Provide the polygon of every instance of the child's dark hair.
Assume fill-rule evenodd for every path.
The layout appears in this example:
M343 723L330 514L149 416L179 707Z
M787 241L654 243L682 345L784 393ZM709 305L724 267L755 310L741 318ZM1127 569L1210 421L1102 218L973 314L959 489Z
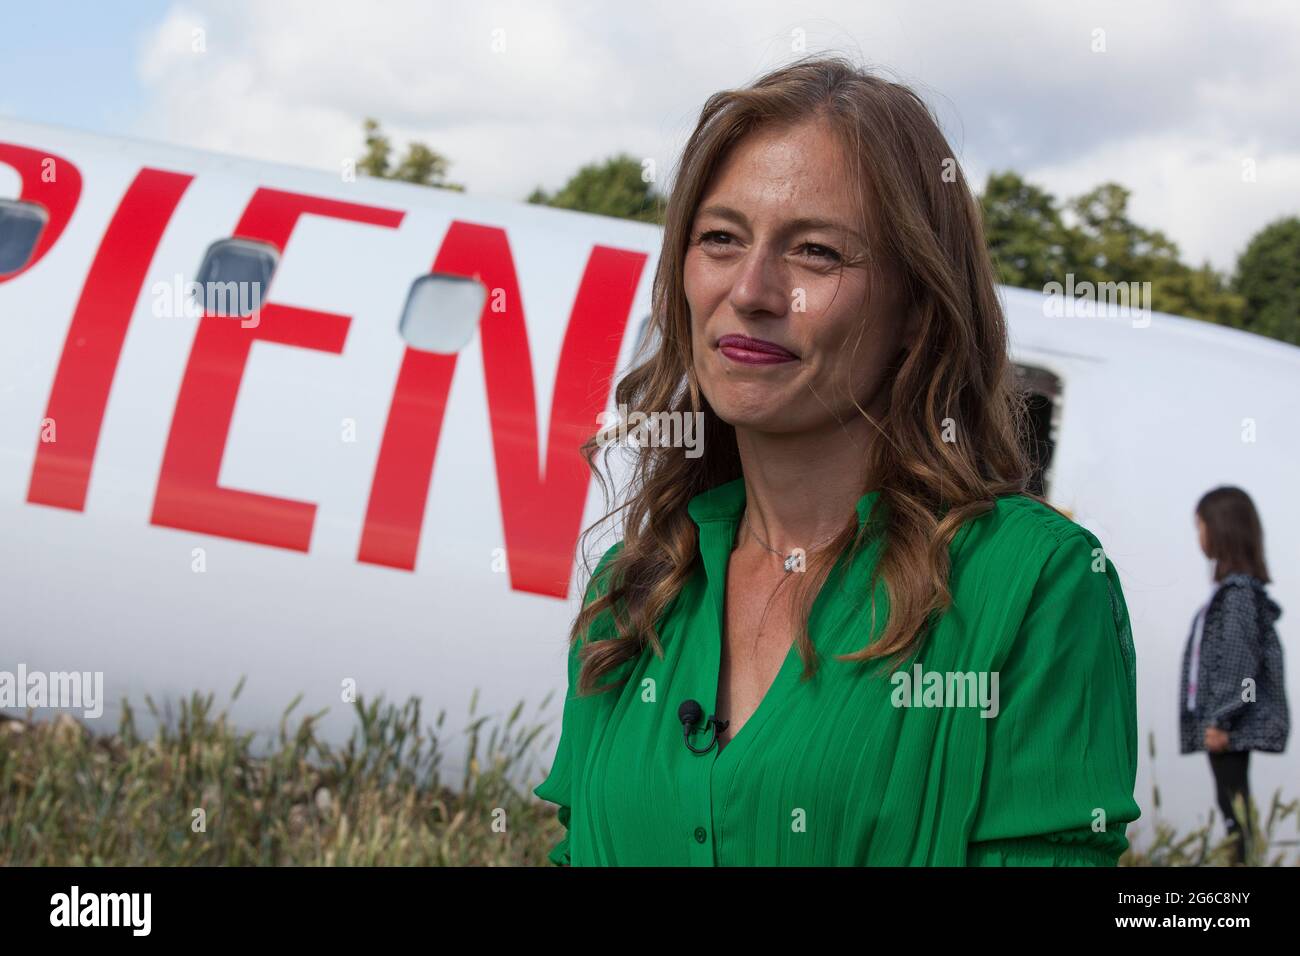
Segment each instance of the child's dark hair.
M1206 493L1197 504L1195 512L1206 525L1208 556L1215 561L1214 581L1219 582L1232 573L1248 573L1266 584L1271 582L1264 556L1263 528L1251 497L1240 488L1233 486L1220 486Z

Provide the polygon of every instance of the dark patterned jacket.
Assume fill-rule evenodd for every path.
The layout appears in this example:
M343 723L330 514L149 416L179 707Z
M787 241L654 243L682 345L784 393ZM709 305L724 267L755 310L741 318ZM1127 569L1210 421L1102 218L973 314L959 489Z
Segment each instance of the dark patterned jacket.
M1274 624L1282 611L1267 593L1264 584L1252 575L1241 573L1225 576L1207 606L1200 652L1195 711L1187 711L1187 687L1194 627L1188 638L1182 662L1179 699L1180 747L1183 754L1205 750L1204 739L1207 726L1214 725L1226 731L1229 737L1228 751L1284 751L1289 733L1289 711L1285 693L1282 650ZM1243 682L1247 677L1254 680L1254 700L1249 700Z

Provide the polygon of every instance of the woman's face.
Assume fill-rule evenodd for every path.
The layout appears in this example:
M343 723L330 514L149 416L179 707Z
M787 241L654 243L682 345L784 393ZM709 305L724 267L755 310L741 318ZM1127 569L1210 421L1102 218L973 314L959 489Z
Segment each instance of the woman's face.
M1195 520L1197 528L1199 544L1203 552L1208 558L1209 552L1207 533L1207 528L1203 520L1199 515L1195 515Z
M690 311L694 370L709 405L727 424L764 432L796 433L862 420L856 404L876 417L887 407L887 369L907 342L894 284L867 271L865 225L855 213L857 203L838 139L825 123L817 119L788 129L759 129L735 145L704 192L694 220L684 266L684 288Z

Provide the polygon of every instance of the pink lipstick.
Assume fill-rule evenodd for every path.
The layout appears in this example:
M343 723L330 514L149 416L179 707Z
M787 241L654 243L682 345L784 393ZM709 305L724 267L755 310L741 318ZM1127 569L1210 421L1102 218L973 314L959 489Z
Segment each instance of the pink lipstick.
M728 334L719 338L717 345L720 352L730 360L744 364L755 365L765 365L778 364L797 360L798 356L787 349L774 343L737 334Z

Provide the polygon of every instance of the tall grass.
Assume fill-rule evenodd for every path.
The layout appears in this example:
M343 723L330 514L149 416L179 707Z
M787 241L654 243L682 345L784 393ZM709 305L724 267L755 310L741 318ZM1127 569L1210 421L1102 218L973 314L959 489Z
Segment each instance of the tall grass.
M317 726L325 711L290 720L302 697L291 702L266 746L233 726L225 709L214 711L213 695L193 694L165 716L148 696L144 700L157 728L147 739L137 732L134 712L126 703L115 735L93 735L71 716L37 721L0 717L0 865L432 865L439 866L546 865L546 853L563 834L552 806L531 796L541 735L549 721L522 722L522 702L501 721L477 715L477 694L471 699L465 762L455 791L442 784L440 737L446 712L429 727L422 726L420 701L355 703L356 726L344 747L332 747L318 737ZM1233 857L1227 840L1214 840L1215 816L1202 828L1183 835L1159 820L1159 788L1154 789L1154 836L1144 844L1134 826L1122 865L1179 866L1226 865ZM1297 813L1300 800L1285 804L1277 793L1253 843L1249 865L1284 865L1298 841L1283 839L1283 824Z
M439 734L446 712L431 727L422 727L419 699L400 705L358 700L354 706L357 723L345 747L331 747L318 736L317 723L325 711L289 722L301 696L286 708L271 747L257 747L254 735L234 729L225 710L214 712L213 696L196 694L181 702L177 719L164 718L150 697L144 700L158 723L154 735L141 738L130 706L125 704L116 735L95 737L71 716L33 722L0 718L0 865L540 865L562 833L552 805L541 803L516 782L527 771L545 724L522 725L523 703L485 734L486 717L476 716L477 692L471 702L466 759L457 793L441 784Z
M1161 793L1156 775L1157 751L1154 732L1148 735L1148 750L1152 771L1152 809L1143 813L1154 820L1151 839L1143 841L1145 827L1130 825L1128 833L1131 847L1121 858L1120 865L1139 866L1235 866L1235 841L1225 837L1214 838L1218 826L1216 810L1211 808L1204 826L1182 834L1160 817ZM1267 816L1262 817L1253 799L1248 804L1240 796L1234 802L1234 814L1239 821L1249 819L1250 836L1245 862L1246 866L1271 866L1300 865L1300 799L1284 802L1279 789L1272 795ZM1294 828L1283 827L1288 818L1294 818ZM1205 789L1208 798L1211 793L1208 779Z

